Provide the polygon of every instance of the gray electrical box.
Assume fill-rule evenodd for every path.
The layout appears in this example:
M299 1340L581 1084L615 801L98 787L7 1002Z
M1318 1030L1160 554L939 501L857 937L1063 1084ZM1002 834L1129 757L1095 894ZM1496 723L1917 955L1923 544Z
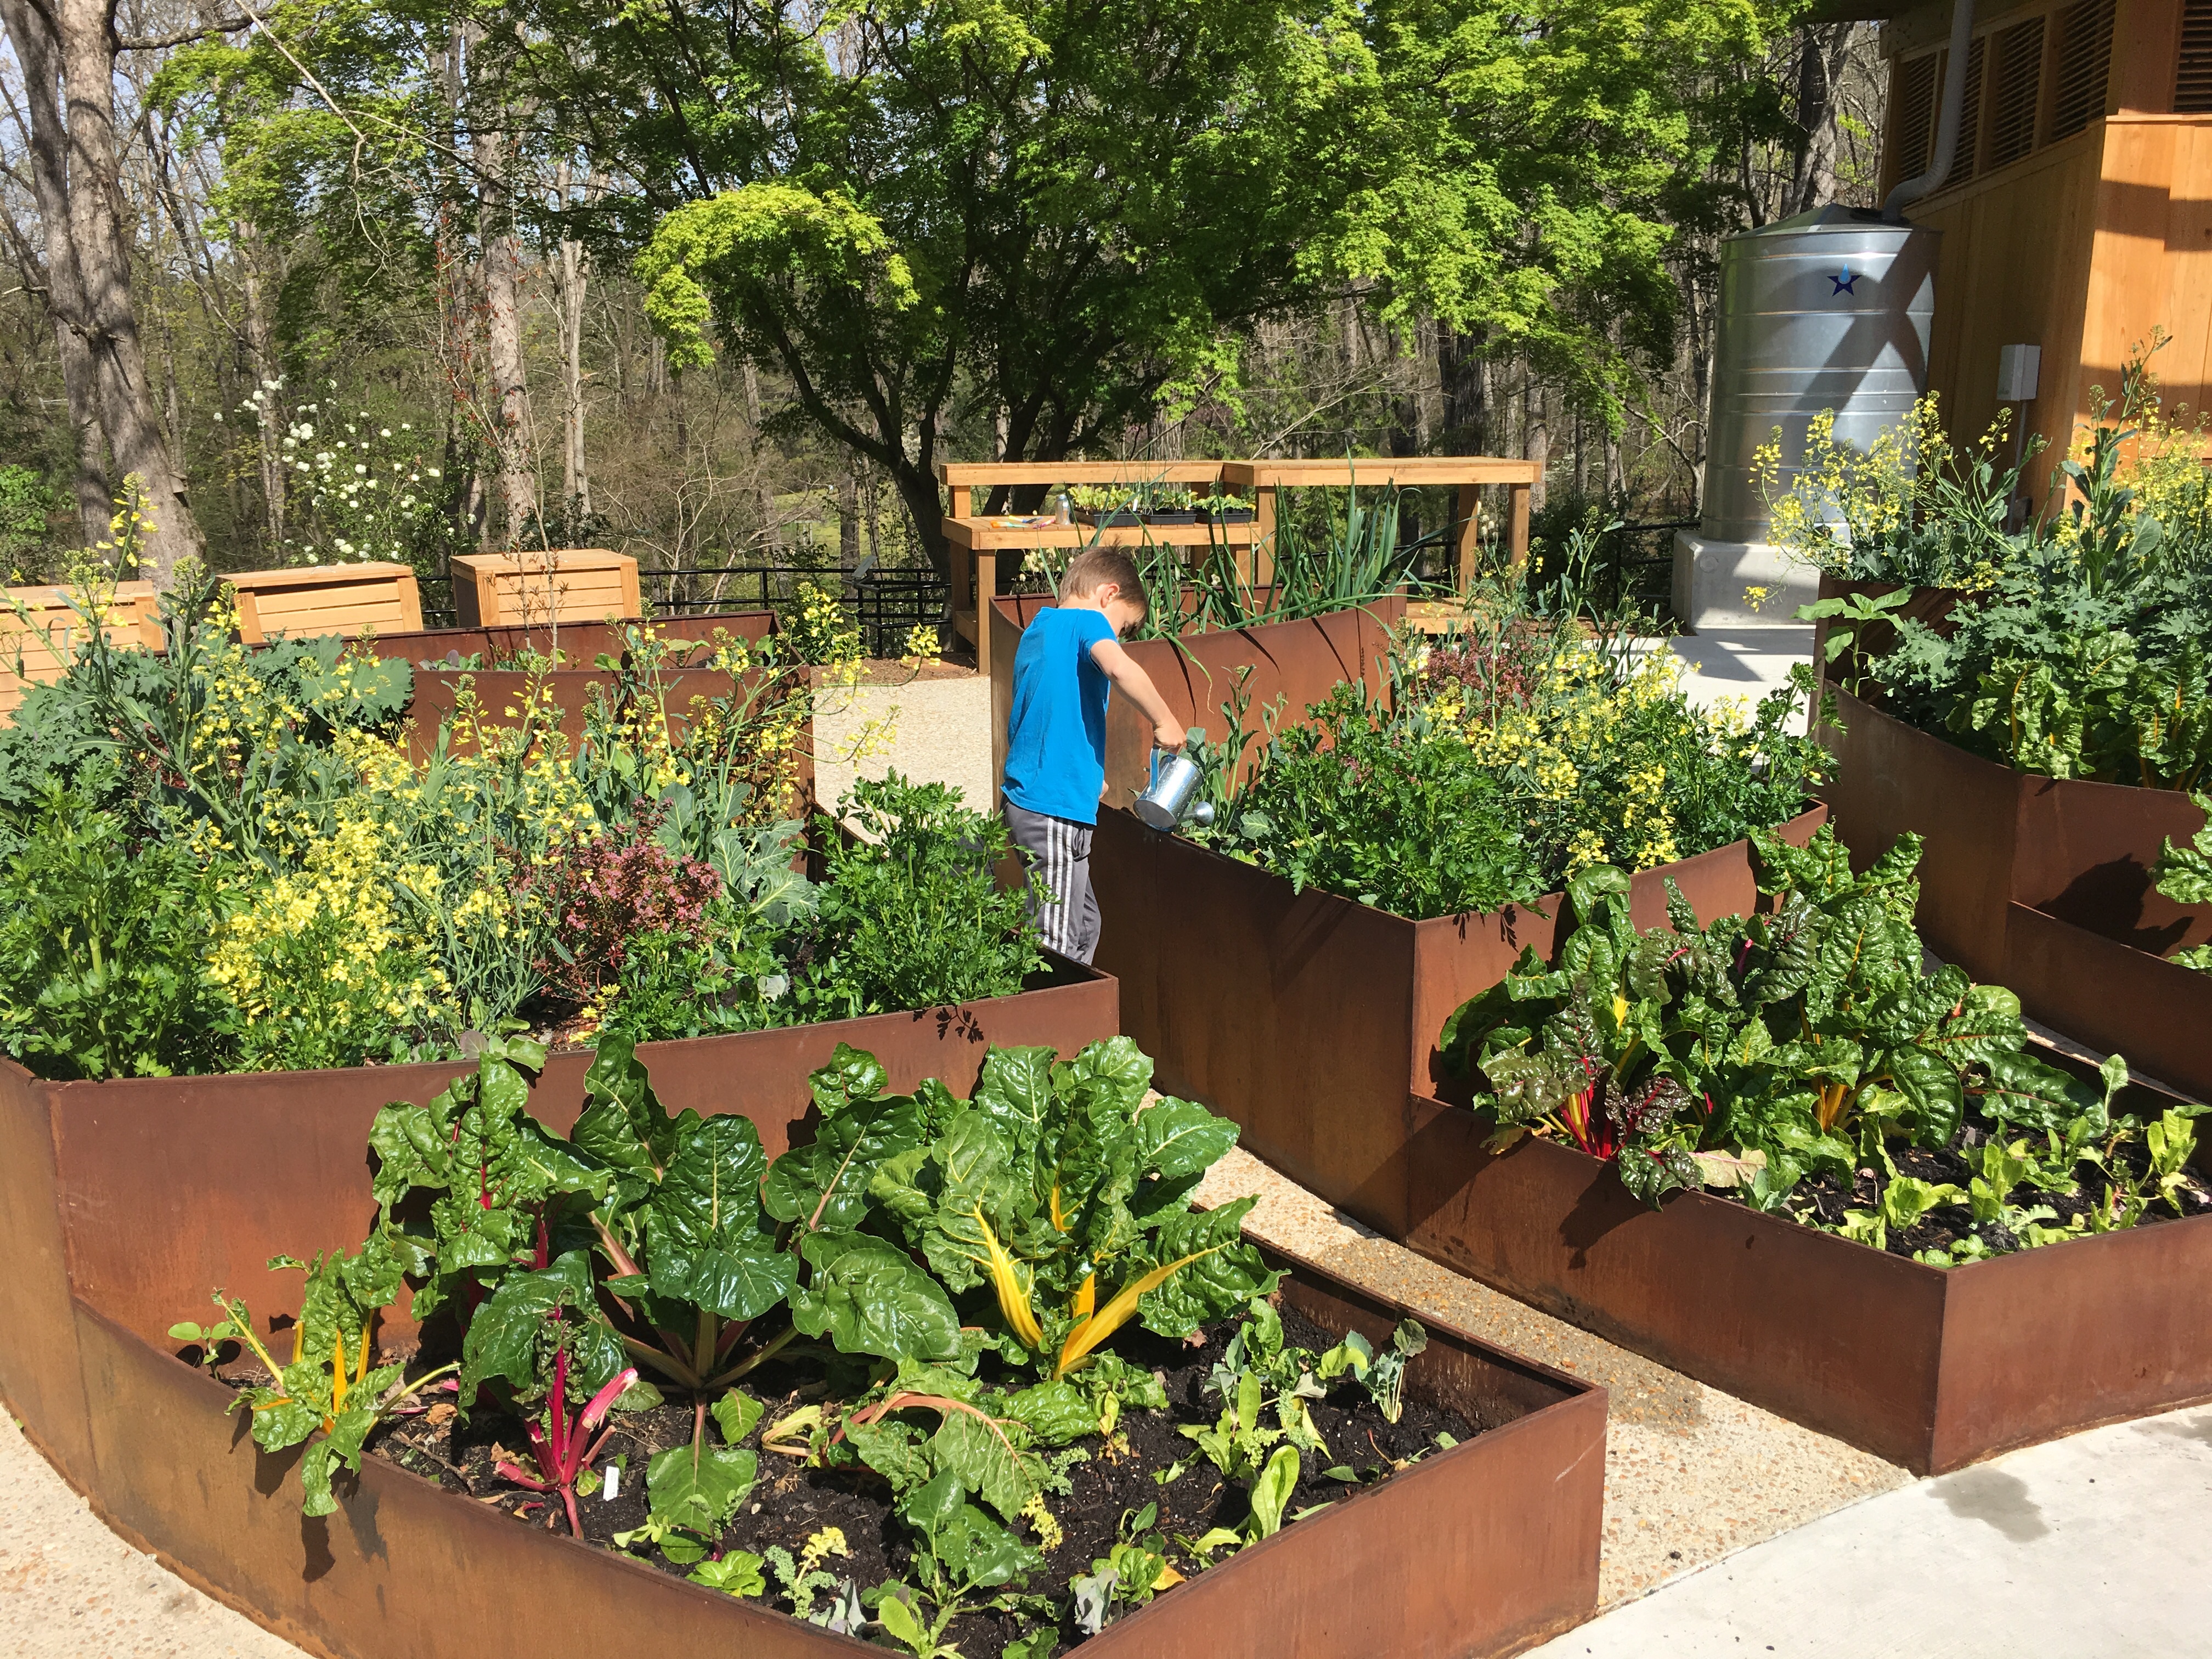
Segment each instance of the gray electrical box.
M2026 403L2036 400L2041 349L2037 344L2004 344L2000 350L1997 399L2000 403Z

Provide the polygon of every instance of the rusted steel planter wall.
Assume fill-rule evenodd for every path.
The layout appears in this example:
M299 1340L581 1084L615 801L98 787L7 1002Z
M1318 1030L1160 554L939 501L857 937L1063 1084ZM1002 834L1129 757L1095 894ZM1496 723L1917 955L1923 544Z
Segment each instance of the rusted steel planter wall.
M595 688L603 699L612 700L619 690L619 676L612 671L563 668L534 675L518 671L417 670L414 672L413 695L408 711L410 751L419 764L434 750L441 728L452 723L459 709L464 680L467 682L485 724L513 726L532 686L543 696L549 695L572 755L583 738ZM686 723L694 699L730 698L736 693L740 677L703 669L664 672L659 684L667 719L677 726ZM474 742L453 740L455 752L472 751Z
M600 653L618 654L628 649L622 623L596 621L562 623L556 632L549 623L428 629L377 636L374 642L379 656L399 656L418 666L435 663L454 651L465 657L481 654L489 659L532 650L549 653L557 646L568 662L588 665ZM777 617L773 611L761 610L626 620L652 629L663 641L702 643L712 641L719 631L754 645L775 634Z
M2197 1100L2212 1100L2212 975L2060 920L2043 910L2015 903L2008 906L2006 981L2027 1007L2081 1042L2128 1057L2131 1070Z
M1982 980L2010 986L2031 1015L2081 1040L2125 1054L2161 1080L2200 1094L2212 1090L2200 976L2157 958L2212 939L2212 907L2181 905L2157 893L2149 871L2167 838L2185 845L2204 823L2204 815L2185 793L2038 776L1984 760L1852 697L1840 696L1839 775L1826 793L1838 833L1862 868L1908 830L1923 837L1918 925L1931 949Z
M1243 1127L1243 1146L1325 1199L1398 1237L1408 1231L1411 1171L1403 1112L1407 1092L1434 1093L1442 1081L1435 1043L1445 1019L1462 1002L1503 979L1526 945L1549 957L1563 902L1556 894L1533 908L1413 921L1325 892L1295 893L1286 878L1143 828L1126 811L1101 812L1091 864L1104 923L1097 962L1121 981L1123 1028L1157 1062L1159 1087L1203 1101ZM1750 912L1757 900L1747 844L1741 842L1634 877L1631 907L1639 927L1665 925L1665 880L1671 876L1703 919ZM1817 806L1782 828L1792 842L1808 841L1826 817Z
M1285 724L1302 721L1306 709L1346 681L1382 684L1389 632L1403 620L1405 600L1395 596L1314 619L1187 635L1177 641L1136 641L1125 647L1152 679L1178 719L1219 740L1227 730L1223 707L1243 676L1255 717L1282 699ZM1054 602L1041 595L997 599L991 608L994 778L1003 774L1014 657L1028 620ZM1115 697L1109 703L1106 768L1109 805L1125 807L1148 783L1152 732L1126 698Z
M1526 1139L1500 1155L1484 1151L1492 1126L1465 1109L1416 1096L1407 1105L1413 1219L1407 1241L1423 1255L1719 1388L1927 1474L2076 1429L2212 1397L2212 1322L2203 1318L2203 1286L2212 1272L2212 1216L2174 1220L1948 1269L1927 1267L1699 1193L1674 1193L1656 1212L1632 1199L1612 1170L1577 1150L1548 1139Z
M29 1433L110 1524L196 1583L310 1651L350 1659L531 1659L574 1647L579 1632L650 1630L659 1646L774 1656L881 1652L509 1518L373 1458L330 1518L302 1521L293 1453L262 1455L226 1410L231 1392L173 1357L159 1332L203 1304L210 1279L247 1289L229 1270L276 1252L354 1236L367 1216L366 1101L337 1098L327 1078L295 1079L262 1098L156 1136L87 1138L71 1129L100 1107L82 1088L42 1088L13 1073L0 1084L0 1239L11 1251L0 1308L9 1319L4 1393ZM1099 1655L1336 1656L1512 1654L1583 1620L1595 1607L1601 1510L1606 1399L1603 1391L1432 1323L1431 1346L1409 1369L1410 1389L1455 1408L1489 1431L1243 1553L1110 1629L1093 1644ZM1285 1296L1324 1322L1382 1339L1405 1311L1294 1261ZM805 1097L802 1073L764 1066L748 1073L744 1099L720 1101L781 1134ZM981 1046L951 1032L927 1055L873 1039L902 1086L929 1071L969 1081ZM133 1267L126 1307L115 1308L116 1282L88 1271L127 1247ZM653 1054L656 1082L677 1104L694 1085L667 1065L671 1044ZM200 1239L221 1232L224 1260L210 1264ZM179 1169L173 1157L200 1140L202 1163ZM139 1195L158 1178L168 1199L146 1207ZM725 1048L712 1081L735 1076ZM1048 1033L992 1031L1001 1041Z
M52 1182L74 1230L68 1262L73 1289L141 1338L155 1341L219 1287L246 1297L258 1314L295 1310L298 1276L268 1273L264 1259L276 1248L299 1254L359 1243L374 1213L364 1149L375 1110L393 1100L426 1101L469 1066L456 1063L295 1073L49 1084L0 1060L0 1104L11 1121L36 1121ZM639 1046L656 1090L672 1112L741 1113L754 1121L770 1158L809 1136L807 1074L828 1063L841 1041L877 1054L898 1091L934 1076L964 1091L978 1074L988 1046L1048 1045L1066 1054L1118 1032L1117 986L1109 976L1063 963L1048 987L955 1007ZM553 1054L531 1100L532 1114L564 1132L581 1109L587 1050ZM0 1348L0 1385L36 1434L42 1430L21 1401L38 1395L39 1343L13 1340ZM12 1285L0 1285L0 1309L7 1309Z

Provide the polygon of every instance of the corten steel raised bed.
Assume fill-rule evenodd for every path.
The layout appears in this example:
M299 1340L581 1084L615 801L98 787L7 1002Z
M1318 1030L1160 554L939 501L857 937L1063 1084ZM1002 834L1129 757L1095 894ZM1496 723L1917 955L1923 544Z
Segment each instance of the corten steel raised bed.
M1300 723L1309 706L1325 698L1342 682L1386 684L1389 635L1405 618L1405 599L1395 595L1322 617L1185 635L1177 641L1135 641L1124 647L1152 678L1179 721L1202 727L1217 742L1226 734L1223 707L1237 686L1242 670L1254 720L1282 700L1282 725ZM1003 775L1014 660L1022 632L1036 612L1055 604L1048 596L1000 597L991 605L994 777ZM1113 697L1108 706L1106 768L1107 804L1123 807L1148 785L1152 731L1127 698Z
M2006 982L2030 1009L2063 1009L2065 1034L2105 1052L2125 1054L2132 1069L2196 1100L2212 1100L2212 975L2074 924L2041 909L2015 903L2007 906Z
M608 1552L526 1526L373 1457L329 1518L301 1517L295 1451L261 1454L228 1407L231 1392L176 1358L165 1328L204 1306L208 1279L199 1236L218 1227L242 1261L360 1231L367 1195L361 1111L332 1112L327 1133L270 1135L267 1116L248 1112L183 1126L167 1142L92 1140L70 1132L82 1098L0 1086L0 1235L12 1264L0 1301L9 1320L4 1393L32 1438L114 1528L195 1583L309 1651L350 1659L531 1659L576 1647L582 1633L651 1632L655 1644L677 1650L779 1656L881 1653ZM1595 1609L1607 1406L1604 1391L1431 1322L1430 1347L1409 1366L1408 1389L1450 1407L1488 1431L1235 1557L1109 1629L1093 1644L1098 1655L1446 1656L1510 1655L1583 1620ZM1283 1294L1322 1323L1382 1340L1404 1310L1294 1259L1278 1259L1294 1273ZM85 1254L133 1212L133 1292L118 1310L112 1283L88 1280ZM215 1141L201 1167L146 1170L197 1138ZM137 1208L155 1179L174 1192L171 1202ZM804 1087L767 1115L789 1119ZM256 1315L286 1310L282 1298L263 1296ZM404 1320L384 1333L404 1343Z
M269 1273L264 1259L276 1247L300 1253L358 1243L374 1212L363 1149L376 1109L394 1100L427 1101L469 1065L456 1063L77 1083L48 1083L0 1060L0 1106L42 1122L62 1203L78 1224L69 1259L74 1288L132 1330L153 1337L195 1312L174 1297L180 1280L200 1307L218 1285L276 1310L297 1294L297 1276ZM1057 959L1035 990L950 1007L639 1046L656 1091L672 1112L741 1113L753 1121L770 1158L809 1137L807 1075L828 1063L840 1042L875 1053L899 1091L936 1076L963 1092L977 1078L988 1046L1048 1045L1066 1054L1119 1031L1117 984L1103 974ZM554 1054L530 1098L533 1115L564 1132L582 1109L588 1050ZM0 1346L0 1392L19 1401L39 1363L34 1345L13 1338ZM0 1286L0 1313L8 1310L12 1286Z
M519 671L435 671L416 668L407 717L410 752L418 763L434 752L441 727L450 725L458 712L464 681L467 682L486 725L514 726L531 687L539 686L541 697L549 692L558 717L557 727L574 753L584 736L595 688L602 698L611 700L620 689L617 672L592 668L555 670L535 675ZM661 701L669 721L678 726L687 722L693 701L730 698L743 678L749 684L759 671L740 677L708 669L665 670L660 678ZM455 739L455 752L472 750L473 743Z
M1410 1229L1411 1152L1403 1121L1407 1093L1435 1093L1442 1082L1436 1038L1458 1006L1504 978L1525 946L1549 958L1564 901L1554 894L1531 908L1415 921L1318 890L1296 894L1287 878L1142 826L1127 811L1104 811L1093 842L1092 874L1104 921L1097 960L1121 981L1123 1028L1155 1060L1161 1087L1204 1102L1243 1126L1243 1145L1319 1195L1396 1237ZM1741 842L1633 877L1631 909L1639 927L1666 925L1666 878L1673 878L1702 919L1751 912L1758 900L1747 843ZM1818 805L1780 827L1785 838L1802 845L1826 818Z
M1413 1220L1406 1241L1420 1254L1718 1388L1925 1474L1942 1472L2065 1432L2212 1398L2212 1322L2203 1317L2203 1287L2212 1272L2212 1215L2176 1219L1946 1269L1928 1267L1698 1192L1674 1192L1656 1212L1630 1196L1612 1170L1573 1146L1528 1137L1501 1154L1485 1151L1492 1125L1464 1109L1416 1095L1405 1106Z
M377 636L374 642L379 655L401 657L416 665L434 667L450 653L494 659L530 650L548 654L557 647L569 663L589 667L599 654L619 654L627 649L625 626L649 626L664 641L693 643L712 642L718 631L754 645L775 634L777 616L770 610L746 610L687 616L562 623L556 631L550 623L428 629Z
M1980 980L2010 985L2008 905L2015 902L2154 955L2212 939L2212 907L2180 905L2156 892L2149 871L2167 837L2186 844L2205 819L2185 793L2041 777L1985 760L1845 694L1836 702L1845 730L1830 738L1838 754L1838 776L1825 791L1839 835L1862 868L1909 830L1923 837L1917 925L1931 949ZM2029 1013L2077 1036L2067 998L2063 978L2039 985L2035 1000L2018 985Z

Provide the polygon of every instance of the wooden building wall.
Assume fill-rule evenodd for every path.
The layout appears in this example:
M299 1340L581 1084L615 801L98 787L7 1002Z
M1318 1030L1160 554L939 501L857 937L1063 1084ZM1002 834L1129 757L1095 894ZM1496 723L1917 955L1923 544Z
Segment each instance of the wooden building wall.
M1929 377L1954 440L1977 437L1996 415L1998 350L2007 343L2042 347L2039 394L2025 424L2060 452L2091 408L2094 387L2115 397L2130 351L2162 327L2172 342L2153 360L2168 410L2193 417L2212 405L2212 0L2002 0L1978 7L1960 149L1946 186L1905 210L1911 222L1942 230ZM1951 13L1947 2L1901 13L1886 29L1892 88L1881 191L1924 167L1932 146ZM2024 481L2040 503L2050 467L2044 464Z

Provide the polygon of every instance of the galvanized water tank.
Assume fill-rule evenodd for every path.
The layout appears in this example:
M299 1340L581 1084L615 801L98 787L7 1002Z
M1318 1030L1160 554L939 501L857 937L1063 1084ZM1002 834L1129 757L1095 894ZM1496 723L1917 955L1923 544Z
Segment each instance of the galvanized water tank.
M1781 428L1783 466L1776 494L1786 493L1802 460L1807 428L1823 410L1834 410L1836 438L1862 450L1902 422L1926 386L1938 231L1882 222L1878 210L1831 205L1723 240L1700 532L1709 540L1753 544L1765 539L1771 513L1753 472L1753 453Z

